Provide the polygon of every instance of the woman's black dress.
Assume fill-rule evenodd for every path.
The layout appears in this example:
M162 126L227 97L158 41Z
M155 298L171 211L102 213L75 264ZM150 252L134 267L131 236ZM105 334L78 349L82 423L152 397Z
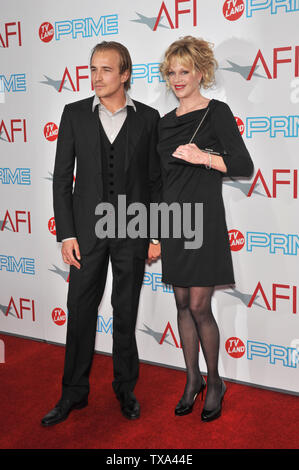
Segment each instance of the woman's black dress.
M163 232L161 238L162 254L162 279L164 283L182 287L226 285L234 283L233 267L225 216L225 211L222 196L222 181L223 173L217 170L207 168L201 164L192 164L173 157L172 154L179 145L188 144L207 108L187 113L181 116L176 116L176 110L171 111L160 120L158 150L161 158L163 181L163 201L169 204L174 202L185 203L203 202L203 242L201 247L196 249L186 249L184 243L188 239L183 236L179 238L163 238ZM228 105L223 102L212 99L208 105L209 110L193 141L201 150L208 149L218 152L222 155L227 168L226 176L250 176L253 170L252 160L243 141L234 117Z

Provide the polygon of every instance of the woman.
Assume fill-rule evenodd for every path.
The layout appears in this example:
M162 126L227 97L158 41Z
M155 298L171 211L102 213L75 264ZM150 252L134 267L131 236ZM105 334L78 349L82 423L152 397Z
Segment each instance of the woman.
M233 114L225 103L214 99L210 100L201 94L201 89L210 87L213 83L215 69L217 64L210 44L203 40L188 36L173 43L166 51L164 60L160 67L163 77L178 99L179 106L164 116L160 121L158 149L161 157L163 177L163 201L169 204L173 202L186 203L203 203L203 245L197 249L185 249L185 238L162 238L162 264L163 282L173 286L178 315L178 327L186 365L187 378L184 393L175 410L175 414L181 416L191 412L197 395L202 394L207 385L207 392L201 417L203 421L212 421L221 415L222 400L227 388L218 373L219 331L211 309L211 299L215 285L234 284L234 278L232 262L222 197L222 176L250 176L253 170L252 161L242 139ZM201 374L199 368L199 340L207 366L207 384Z

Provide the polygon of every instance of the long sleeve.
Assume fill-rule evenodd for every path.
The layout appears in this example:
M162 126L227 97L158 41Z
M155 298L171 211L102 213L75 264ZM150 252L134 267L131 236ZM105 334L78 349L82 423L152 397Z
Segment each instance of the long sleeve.
M56 227L57 241L60 241L65 238L76 237L76 233L73 216L73 207L72 203L73 199L72 195L73 181L73 175L75 160L74 138L69 114L67 106L65 106L61 119L57 144L53 181L53 191L54 213Z
M214 111L213 109L212 123L216 135L222 146L225 153L224 155L222 154L223 159L227 169L225 176L233 176L238 177L242 176L247 177L251 175L253 171L253 163L239 130L235 119L229 107L226 103L220 102Z

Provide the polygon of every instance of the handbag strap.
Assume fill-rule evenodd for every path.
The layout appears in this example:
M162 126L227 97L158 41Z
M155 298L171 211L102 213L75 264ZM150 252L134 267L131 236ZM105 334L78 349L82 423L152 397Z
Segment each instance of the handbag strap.
M190 141L189 140L189 144L192 143L193 140L198 131L204 120L209 110L209 106L208 106L206 111L202 119L196 129Z

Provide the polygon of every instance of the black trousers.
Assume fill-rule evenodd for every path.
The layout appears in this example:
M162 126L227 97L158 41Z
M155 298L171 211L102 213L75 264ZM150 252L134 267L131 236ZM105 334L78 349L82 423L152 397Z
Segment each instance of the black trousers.
M144 276L145 260L135 256L132 247L133 240L119 239L98 240L95 248L89 255L82 255L81 264L81 269L71 266L70 270L68 298L67 302L68 312L68 319L64 371L62 383L62 396L76 402L86 397L89 392L89 376L94 354L96 327L99 306L104 292L106 282L109 258L111 262L113 279L111 303L113 308L113 364L114 380L112 385L117 397L124 392L133 391L138 378L139 362L135 331L140 292Z

